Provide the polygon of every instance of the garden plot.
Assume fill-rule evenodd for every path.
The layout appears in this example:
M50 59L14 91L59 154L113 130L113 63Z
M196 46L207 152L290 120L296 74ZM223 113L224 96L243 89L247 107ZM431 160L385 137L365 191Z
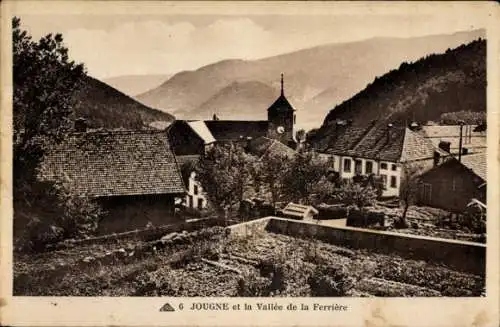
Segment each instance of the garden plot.
M201 241L190 233L166 238L162 241L144 242L127 246L123 244L92 246L57 251L39 255L31 262L28 256L17 257L15 264L15 292L27 295L89 296L316 296L484 296L484 277L456 271L447 267L420 261L405 259L395 255L378 254L367 250L354 250L321 242L313 239L307 240L280 234L262 232L245 237L229 236L224 229L217 229L207 234L212 236ZM97 257L107 252L117 253L112 262L88 261L83 260L90 255ZM57 269L59 262L78 263L74 269Z

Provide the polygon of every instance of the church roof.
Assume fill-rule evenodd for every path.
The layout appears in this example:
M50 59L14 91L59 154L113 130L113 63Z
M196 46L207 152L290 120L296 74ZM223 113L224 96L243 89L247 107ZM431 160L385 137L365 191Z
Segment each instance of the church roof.
M290 103L286 98L284 94L284 78L282 73L281 75L281 93L277 100L268 108L268 111L286 112L291 111L295 111L295 110Z
M205 123L211 133L216 140L225 142L230 141L240 141L245 140L249 137L253 139L267 135L268 127L268 121L258 121L214 120L207 120Z
M268 111L276 111L280 112L295 111L295 110L283 94L281 94L277 100L268 108Z

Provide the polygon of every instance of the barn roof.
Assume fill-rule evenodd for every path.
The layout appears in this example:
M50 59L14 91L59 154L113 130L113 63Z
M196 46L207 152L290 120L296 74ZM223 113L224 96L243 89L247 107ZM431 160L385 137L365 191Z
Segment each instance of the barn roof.
M249 137L253 139L267 135L268 125L268 121L254 121L220 120L207 120L205 123L209 130L217 141L235 141L244 140Z
M461 164L463 165L472 171L472 172L486 181L487 179L487 166L486 153L482 153L467 155L463 155L461 158Z
M101 132L71 133L61 143L53 146L44 157L39 170L39 177L43 180L60 182L78 195L97 197L132 195L161 194L179 194L185 191L178 165L172 152L165 132L159 131L111 131Z
M325 151L327 153L378 160L382 160L394 162L402 162L432 158L436 149L431 142L427 140L422 136L406 127L392 126L371 125L367 127L350 127L338 128L334 135L330 144Z
M204 121L188 121L187 123L196 134L203 140L205 144L210 144L216 141L214 137L206 125Z

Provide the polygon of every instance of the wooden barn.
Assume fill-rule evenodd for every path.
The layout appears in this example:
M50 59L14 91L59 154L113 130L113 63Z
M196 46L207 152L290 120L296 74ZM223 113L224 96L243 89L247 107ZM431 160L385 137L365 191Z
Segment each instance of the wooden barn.
M39 176L41 180L58 182L77 195L89 197L96 200L106 212L105 216L99 224L99 233L104 234L144 228L149 225L157 226L177 222L174 212L174 198L185 194L185 188L177 162L171 149L165 132L151 131L124 131L92 132L71 133L61 143L56 145L46 154L40 167Z
M449 211L458 213L463 212L472 199L476 199L486 204L486 153L480 153L462 156L461 161L454 159L449 160L423 174L420 178L419 197L419 204L441 208Z

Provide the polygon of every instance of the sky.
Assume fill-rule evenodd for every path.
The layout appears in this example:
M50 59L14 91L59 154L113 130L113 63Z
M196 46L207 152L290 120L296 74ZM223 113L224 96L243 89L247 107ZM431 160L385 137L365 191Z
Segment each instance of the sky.
M170 74L185 70L193 70L208 64L227 59L257 59L323 44L355 41L375 37L412 37L433 34L449 34L459 31L466 31L485 27L485 21L468 16L436 14L392 15L307 15L299 13L291 15L215 15L211 14L203 15L166 14L162 15L140 14L102 15L84 15L78 14L64 15L44 14L40 15L26 14L19 15L22 27L28 30L36 39L48 33L62 33L72 59L85 64L90 75L103 79L116 76L133 75Z

